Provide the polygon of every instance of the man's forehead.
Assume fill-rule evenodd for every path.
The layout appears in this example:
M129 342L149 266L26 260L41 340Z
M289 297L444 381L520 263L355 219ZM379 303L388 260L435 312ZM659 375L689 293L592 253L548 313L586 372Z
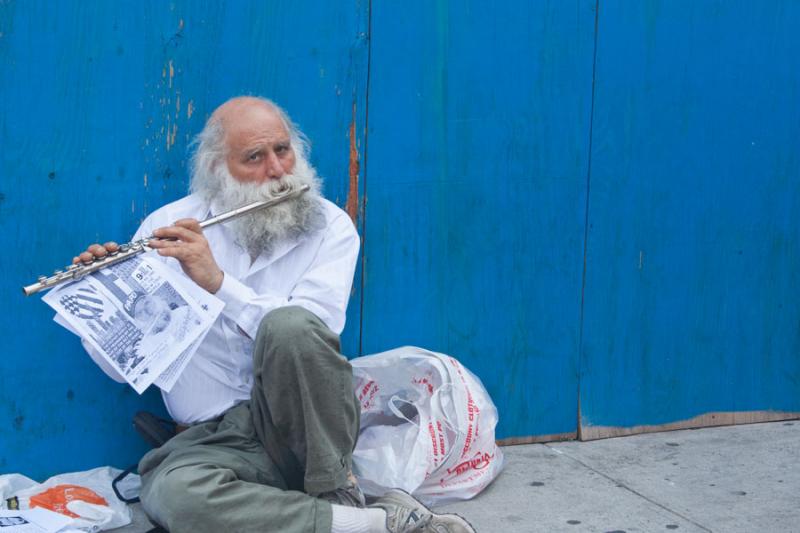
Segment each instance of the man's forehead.
M219 120L226 134L227 140L232 146L260 140L275 140L288 138L289 134L283 121L276 110L266 103L257 99L249 97L240 97L227 102L217 109L212 116L211 120Z

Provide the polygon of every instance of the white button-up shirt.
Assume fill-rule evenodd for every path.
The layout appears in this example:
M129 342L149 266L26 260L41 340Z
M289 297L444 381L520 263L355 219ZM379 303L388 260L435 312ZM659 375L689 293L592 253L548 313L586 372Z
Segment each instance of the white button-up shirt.
M305 235L296 241L279 243L271 255L261 255L252 262L248 252L237 243L231 228L221 223L203 230L215 259L224 273L223 283L216 294L226 305L170 393L162 392L167 409L175 421L185 424L200 422L217 417L236 404L249 399L253 381L253 353L254 341L261 320L269 312L282 306L297 305L314 313L335 333L340 334L343 329L360 243L355 227L346 213L329 201L320 199L325 221L323 229ZM219 213L194 194L158 209L143 222L133 239L149 236L157 228L170 225L182 217L202 220ZM84 346L95 361L109 376L120 382L125 380L84 342ZM183 275L178 260L152 254Z

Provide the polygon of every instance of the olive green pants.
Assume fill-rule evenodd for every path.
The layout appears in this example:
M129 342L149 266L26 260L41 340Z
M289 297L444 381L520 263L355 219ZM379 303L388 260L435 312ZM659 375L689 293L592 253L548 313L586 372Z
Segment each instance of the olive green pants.
M335 490L345 484L359 428L359 405L353 391L351 366L339 352L339 339L313 314L299 307L285 307L269 313L261 323L254 349L254 385L250 401L233 407L219 420L193 426L144 456L139 465L142 482L141 500L147 515L172 533L316 532L329 533L331 528L331 508L329 503L309 495Z

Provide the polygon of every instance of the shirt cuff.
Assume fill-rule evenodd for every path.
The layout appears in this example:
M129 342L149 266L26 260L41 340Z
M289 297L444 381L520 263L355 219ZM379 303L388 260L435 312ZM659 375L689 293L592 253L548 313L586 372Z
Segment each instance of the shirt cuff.
M235 321L241 316L248 302L257 295L252 288L245 285L233 276L224 271L223 281L219 289L215 294L225 305L222 311L223 315Z

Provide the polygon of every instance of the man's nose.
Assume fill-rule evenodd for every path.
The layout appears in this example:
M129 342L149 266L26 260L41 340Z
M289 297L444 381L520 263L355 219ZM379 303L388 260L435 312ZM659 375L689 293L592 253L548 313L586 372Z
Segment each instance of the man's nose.
M266 160L266 173L268 179L280 179L284 174L284 170L278 157L274 152L270 152Z

